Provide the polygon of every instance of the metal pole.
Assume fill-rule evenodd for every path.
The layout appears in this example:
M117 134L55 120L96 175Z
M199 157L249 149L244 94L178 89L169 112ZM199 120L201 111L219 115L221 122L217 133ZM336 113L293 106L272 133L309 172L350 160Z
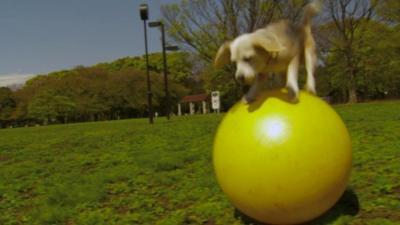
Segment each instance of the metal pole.
M146 66L147 84L148 105L149 120L150 124L153 124L153 119L152 100L152 96L150 79L149 66L148 52L147 33L147 27L146 20L143 20L144 24L144 28L145 44L145 52Z
M170 118L170 99L168 87L168 80L167 71L168 73L167 64L166 54L165 41L165 37L164 24L161 24L162 42L163 60L163 64L164 82L165 87L166 105L166 114L168 121Z

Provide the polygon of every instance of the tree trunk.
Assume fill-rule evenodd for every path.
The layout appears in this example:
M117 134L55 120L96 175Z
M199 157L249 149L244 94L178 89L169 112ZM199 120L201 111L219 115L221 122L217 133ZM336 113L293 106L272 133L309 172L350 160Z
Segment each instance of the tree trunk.
M348 91L348 103L357 103L358 101L357 91L356 84L355 73L356 75L356 68L355 70L354 65L351 64L351 57L349 57L349 62L350 62L348 66L350 68L349 71L350 75Z
M358 101L358 99L356 89L355 87L351 87L350 89L349 87L348 94L348 103L357 103Z

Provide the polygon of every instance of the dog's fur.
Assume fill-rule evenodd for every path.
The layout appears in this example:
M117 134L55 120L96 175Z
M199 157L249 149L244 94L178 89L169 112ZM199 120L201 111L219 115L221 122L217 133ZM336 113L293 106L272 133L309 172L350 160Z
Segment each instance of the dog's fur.
M284 20L269 24L264 28L248 34L241 35L231 42L227 42L220 47L215 58L215 67L220 68L231 61L236 63L236 69L235 78L244 84L251 87L244 97L245 102L250 102L254 101L267 78L269 72L278 73L286 72L286 86L290 96L293 101L297 101L299 89L298 86L298 72L300 63L304 61L307 72L307 81L305 87L306 90L312 93L316 93L314 74L317 61L315 42L311 32L311 23L313 16L320 10L320 2L314 1L305 6L303 16L302 24L298 25L294 25Z

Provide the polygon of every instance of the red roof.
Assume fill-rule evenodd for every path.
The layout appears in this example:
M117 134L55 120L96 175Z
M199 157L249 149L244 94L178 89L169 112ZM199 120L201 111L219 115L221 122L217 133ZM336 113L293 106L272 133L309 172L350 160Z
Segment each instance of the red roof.
M184 103L187 102L199 102L204 101L208 99L208 95L206 94L198 94L196 95L191 95L183 97L180 102Z

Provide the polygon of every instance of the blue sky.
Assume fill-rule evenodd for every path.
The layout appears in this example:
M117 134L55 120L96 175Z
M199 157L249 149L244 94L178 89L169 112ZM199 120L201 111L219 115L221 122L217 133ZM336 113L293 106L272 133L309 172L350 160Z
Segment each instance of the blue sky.
M143 25L138 12L139 4L144 3L149 3L150 20L160 19L160 5L177 2L179 0L150 0L146 1L136 0L0 0L0 77L44 73L73 67L77 65L91 65L101 62L110 61L127 56L140 55L144 53ZM161 47L160 40L160 33L158 29L149 29L149 43L151 52L160 51Z

